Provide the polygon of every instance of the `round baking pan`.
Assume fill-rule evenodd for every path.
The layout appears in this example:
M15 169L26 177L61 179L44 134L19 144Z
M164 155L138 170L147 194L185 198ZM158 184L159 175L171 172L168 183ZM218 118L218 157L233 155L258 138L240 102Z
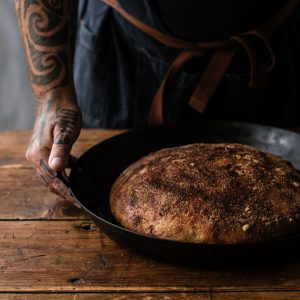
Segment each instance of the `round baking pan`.
M148 256L181 264L204 265L210 266L252 264L256 262L278 261L285 257L291 257L298 253L300 242L300 234L282 238L277 240L258 243L238 244L229 245L225 244L212 245L173 241L141 235L124 228L115 220L110 211L109 202L109 195L111 187L115 180L125 168L140 158L152 152L162 148L198 142L215 143L238 143L247 144L280 156L290 161L296 169L300 169L300 134L272 127L244 123L203 121L199 122L174 125L164 125L135 130L110 138L94 146L78 159L70 174L69 182L71 192L84 210L94 221L104 233L119 244L135 252Z

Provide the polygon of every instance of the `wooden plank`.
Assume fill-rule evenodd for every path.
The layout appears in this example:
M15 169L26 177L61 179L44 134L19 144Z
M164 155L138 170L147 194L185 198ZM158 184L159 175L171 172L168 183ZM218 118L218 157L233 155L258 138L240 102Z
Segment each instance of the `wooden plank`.
M52 193L38 181L34 182L35 181L6 182L0 182L0 194L1 208L0 219L4 220L35 219L84 219L88 218L85 213L67 202L59 196Z
M90 221L48 221L0 221L0 292L58 292L137 292L141 293L162 292L187 292L246 291L300 291L300 262L292 262L282 265L241 270L212 270L197 268L178 267L156 261L133 254L117 245L98 231Z
M289 291L285 292L248 292L218 293L213 293L212 296L212 300L264 300L268 299L277 300L288 300L286 299L293 300L300 299L300 292L296 291L287 292Z
M0 219L51 219L86 219L87 217L81 210L63 200L62 198L52 193L44 186L31 167L25 168L0 168L0 198L1 204Z
M32 165L25 159L25 153L30 139L31 131L17 131L13 132L0 132L0 166L4 166L19 164L17 165L22 165L25 167L29 167ZM78 140L73 147L72 154L76 156L79 156L88 149L99 142L124 131L118 130L88 129L83 129Z
M1 206L0 219L10 219L8 220L17 219L86 219L87 217L81 210L63 200L62 198L50 192L41 182L35 174L32 168L17 168L13 169L7 168L0 168L0 196Z
M96 230L91 222L73 221L22 221L17 222L0 222L1 231L0 244L0 291L5 292L22 290L30 292L55 291L103 291L108 292L115 291L135 291L144 292L173 290L186 291L199 289L198 284L208 290L207 282L202 283L203 275L197 281L197 286L190 286L189 281L198 276L192 268L183 273L177 272L177 268L152 261L132 254L117 246L110 240Z
M0 237L0 291L14 293L21 291L30 293L49 292L71 292L90 292L82 295L82 299L92 292L101 292L101 295L117 295L110 292L119 292L120 297L125 292L135 292L134 295L144 295L139 293L169 293L178 295L183 292L192 295L199 292L220 297L226 297L240 299L239 293L227 293L227 291L277 291L273 295L283 295L281 299L285 299L285 291L292 297L290 290L300 290L300 262L295 262L280 266L240 271L222 271L177 267L161 263L135 255L121 248L96 230L92 223L85 221L0 221L1 230ZM14 133L8 138L9 142L5 145L1 142L8 139L0 134L0 198L2 206L0 217L7 219L51 219L68 218L72 219L81 218L80 213L62 202L59 198L49 193L46 189L42 187L32 171L30 164L26 162L21 152L25 151L29 136L25 139L23 133ZM81 140L74 149L74 153L79 155L110 132L94 130L82 135ZM264 299L264 295L272 295L259 292L258 299ZM251 293L245 292L241 296L253 298ZM216 291L226 291L225 293L212 293ZM11 148L10 152L4 151Z
M1 206L0 219L69 219L85 219L86 215L81 211L64 201L58 196L51 193L44 187L30 163L26 161L24 155L29 140L30 132L8 132L0 134L0 196ZM73 154L79 156L89 148L100 141L120 132L115 130L83 130L78 142L74 148Z
M18 131L14 132L0 132L0 165L21 164L29 166L31 165L26 161L25 157L25 153L30 136L30 131Z
M22 165L25 167L29 167L32 165L26 160L25 155L26 149L30 139L31 131L15 131L13 132L0 132L0 166L6 165L13 165L15 164ZM93 129L83 129L78 140L73 147L72 154L76 156L79 156L88 149L101 141L120 133L124 132L124 130L115 130ZM300 129L295 129L299 131L300 133Z
M35 170L30 166L25 166L21 164L16 164L12 165L7 165L1 166L0 164L0 184L3 186L11 185L15 183L28 182L41 185L41 181L37 176ZM6 185L4 184L7 183Z
M163 300L189 299L194 300L204 300L208 299L215 300L263 300L269 299L278 300L293 300L300 299L300 292L291 292L287 291L285 292L249 292L217 293L213 293L210 297L210 293L168 293L170 292L164 293L75 293L47 294L43 293L33 294L0 294L0 298L4 300L42 300L46 299L61 300L59 299L68 300L122 300L130 299L135 300L154 300L158 299Z
M64 300L118 300L170 300L184 299L189 300L206 300L210 299L210 295L207 293L112 293L67 293L63 293L61 294L0 294L0 299L5 300L45 300L43 299Z

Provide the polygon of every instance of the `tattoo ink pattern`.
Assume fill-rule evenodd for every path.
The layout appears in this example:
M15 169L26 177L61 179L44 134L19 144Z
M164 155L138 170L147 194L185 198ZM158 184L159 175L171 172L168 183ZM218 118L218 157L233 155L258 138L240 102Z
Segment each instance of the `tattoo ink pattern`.
M74 19L75 5L76 1L72 0L19 0L16 5L18 17L24 41L25 51L27 55L30 73L33 89L37 96L41 96L51 90L61 87L67 86L72 76L72 66L74 38L75 24Z
M57 144L70 145L72 141L72 138L74 138L74 132L76 132L76 127L78 123L79 117L79 113L75 111L68 109L59 109L57 113L55 123L57 127L58 125L59 131L59 132L57 136L54 141L54 144Z

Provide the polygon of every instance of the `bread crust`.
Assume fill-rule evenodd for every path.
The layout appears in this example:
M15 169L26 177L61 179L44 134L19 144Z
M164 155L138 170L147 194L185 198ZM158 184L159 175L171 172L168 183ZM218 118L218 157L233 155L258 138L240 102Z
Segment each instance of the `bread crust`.
M142 158L130 166L118 177L111 190L110 199L111 210L117 221L126 228L145 235L186 242L214 244L225 244L258 242L270 240L300 232L300 173L286 160L249 146L238 144L191 144L185 146L163 149Z

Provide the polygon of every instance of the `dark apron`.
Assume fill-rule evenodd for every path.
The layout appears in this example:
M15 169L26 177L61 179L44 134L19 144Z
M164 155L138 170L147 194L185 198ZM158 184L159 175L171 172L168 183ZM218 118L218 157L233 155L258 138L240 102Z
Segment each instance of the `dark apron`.
M146 126L153 99L159 88L168 69L181 50L173 47L168 47L138 29L112 9L98 0L81 1L80 14L80 26L75 61L75 82L79 103L82 108L84 119L84 125L88 127L110 127L114 128ZM299 125L299 117L300 107L297 95L299 89L298 74L300 68L298 54L300 49L299 20L299 9L297 9L276 32L275 43L277 63L264 88L257 88L249 87L249 82L251 75L248 71L240 72L228 69L209 98L209 102L204 111L200 113L191 108L188 104L211 59L210 53L194 59L192 64L188 64L178 71L165 88L164 93L164 122L186 121L193 119L217 119L243 121L283 126L294 126Z

